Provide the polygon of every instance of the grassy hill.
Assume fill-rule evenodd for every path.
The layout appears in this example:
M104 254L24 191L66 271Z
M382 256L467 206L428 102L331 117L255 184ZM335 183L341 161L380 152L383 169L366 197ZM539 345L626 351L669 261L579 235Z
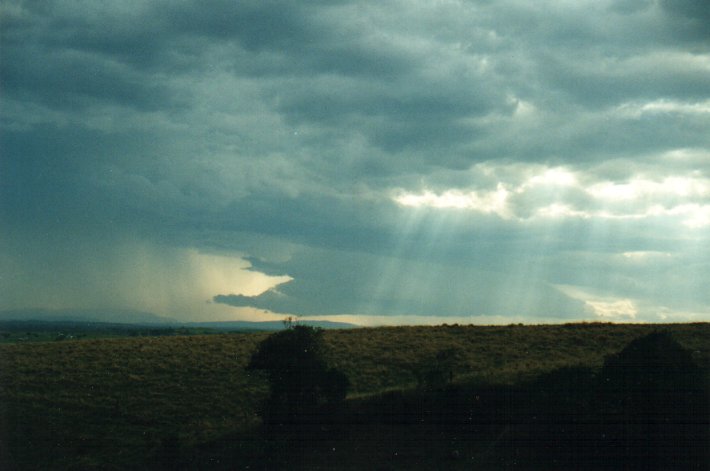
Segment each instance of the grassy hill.
M0 345L0 461L8 469L142 469L171 447L186 453L225 456L225 449L238 448L263 452L257 441L259 420L255 410L269 391L264 379L243 371L257 343L267 337L266 333L77 340ZM692 354L707 376L710 371L710 323L653 325L579 324L534 326L488 326L396 327L325 331L329 363L346 373L352 384L347 407L359 408L373 398L403 397L426 384L426 373L433 368L446 368L455 384L486 388L515 386L562 367L578 365L600 368L606 356L619 351L631 340L656 330L670 331L675 339ZM446 352L446 366L440 365L441 352ZM205 466L219 468L217 461Z

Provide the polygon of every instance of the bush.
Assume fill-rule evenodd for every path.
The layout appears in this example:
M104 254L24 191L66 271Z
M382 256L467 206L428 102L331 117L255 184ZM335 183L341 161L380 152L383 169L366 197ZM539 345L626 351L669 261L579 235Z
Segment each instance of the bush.
M702 370L695 364L690 353L665 332L656 332L634 340L620 352L607 358L600 373L596 407L602 425L600 445L601 457L604 461L612 460L622 466L638 466L642 469L701 469L707 459L708 428L708 390Z
M267 424L290 422L299 422L322 405L335 403L345 398L349 385L348 379L342 372L328 367L325 358L325 349L322 329L299 325L289 325L286 330L273 334L259 344L246 369L264 372L270 384L271 392L261 412L262 417Z

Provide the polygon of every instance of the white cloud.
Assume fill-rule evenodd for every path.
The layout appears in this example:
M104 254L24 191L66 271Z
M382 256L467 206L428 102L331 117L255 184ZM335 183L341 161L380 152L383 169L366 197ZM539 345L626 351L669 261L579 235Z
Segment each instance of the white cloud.
M585 301L588 306L590 306L594 314L598 317L607 320L619 321L635 319L638 311L632 300L626 299L612 301L606 300L602 301L598 300L589 300Z
M703 115L710 114L710 100L695 102L684 102L662 99L660 100L637 103L625 103L617 107L617 110L620 115L633 118L639 118L647 114L670 113Z
M654 180L643 178L633 178L624 183L610 182L599 182L585 189L594 197L603 200L608 200L612 202L622 200L661 198L672 196L681 197L704 197L710 195L710 179L697 176L681 176L675 175L658 180Z
M532 176L524 183L520 187L517 191L524 191L527 187L544 186L559 186L566 187L577 186L579 185L578 178L574 173L564 168L558 167L551 168L548 168L541 172Z
M699 229L710 225L710 204L703 205L699 204L681 204L667 208L657 205L650 208L647 214L651 216L665 216L680 217L684 226L693 229Z
M416 208L425 207L439 209L464 209L471 210L487 214L496 214L504 218L508 218L508 211L506 207L506 202L509 193L500 183L495 191L483 192L469 191L471 192L465 192L458 190L448 190L439 194L427 190L419 194L401 192L393 198L395 202L403 206Z
M498 179L495 190L456 188L445 189L438 192L431 190L419 192L396 191L392 200L405 207L420 208L465 210L486 214L495 214L503 219L521 221L539 218L560 218L634 220L663 217L677 219L687 228L699 228L710 224L710 205L704 203L710 195L710 179L696 169L683 174L673 174L658 178L641 175L631 175L628 179L620 181L606 180L600 177L590 181L590 175L564 167L544 167L537 165L507 165L497 166L487 164L471 168L470 174L471 180L485 182L486 187Z
M606 296L600 296L592 293L585 288L576 286L564 285L556 285L556 288L567 295L573 298L584 302L588 310L595 318L607 321L624 321L635 320L639 312L635 302L631 299Z
M673 255L667 252L653 251L628 251L622 253L621 256L625 259L635 262L642 262L650 260L665 259L669 259Z
M554 203L550 205L538 208L535 213L535 217L546 218L572 218L589 219L595 215L586 211L576 210L568 205L560 203Z

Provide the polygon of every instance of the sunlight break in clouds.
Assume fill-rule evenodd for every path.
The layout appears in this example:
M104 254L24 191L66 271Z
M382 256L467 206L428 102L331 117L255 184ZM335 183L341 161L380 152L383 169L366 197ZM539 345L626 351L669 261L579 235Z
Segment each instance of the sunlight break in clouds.
M392 200L403 206L416 208L420 207L440 209L461 209L470 210L486 214L495 214L504 219L516 218L515 213L509 206L509 198L515 194L522 194L531 189L550 187L571 187L577 185L577 177L571 172L563 168L548 168L539 173L535 173L521 183L498 182L495 191L466 191L458 189L447 190L439 194L429 190L419 194L406 192L402 190L397 191ZM496 169L488 166L483 166L479 169L473 169L494 177Z
M590 300L585 301L591 308L594 314L601 319L614 321L633 320L636 318L638 311L633 302L628 299L610 301Z
M666 252L652 251L630 251L628 252L624 252L620 255L628 260L639 262L655 259L667 259L673 256L671 254Z
M478 193L474 191L466 193L458 190L450 190L446 191L441 194L436 194L430 191L426 191L421 194L403 193L394 197L394 200L401 205L411 207L428 207L440 209L445 209L449 208L458 209L468 209L487 214L492 213L497 214L502 217L507 217L508 213L506 206L506 201L508 197L508 192L500 183L495 191Z
M625 298L617 298L592 294L584 288L576 286L564 285L557 285L556 288L562 292L573 298L584 302L588 312L593 316L591 319L609 321L631 321L635 320L639 311L633 300Z
M521 180L498 181L496 191L486 191L451 189L439 193L429 190L419 193L410 193L399 190L392 199L403 207L468 210L486 214L495 214L503 219L524 220L538 218L556 218L643 219L651 217L678 217L687 228L700 228L710 224L710 205L693 202L706 200L710 195L710 180L696 171L687 176L673 175L658 179L636 176L622 182L610 181L599 181L584 185L582 176L564 168L554 167L539 171ZM528 212L530 216L521 214L510 205L512 196L540 205ZM586 194L588 201L581 206L578 200L566 201L569 190L576 190L577 195ZM556 199L552 202L536 194L528 198L533 190L546 192ZM530 172L514 167L522 175ZM511 172L503 168L500 173L506 174ZM488 169L488 173L497 174Z
M644 178L634 178L624 183L602 182L595 184L588 188L587 192L596 198L610 201L639 199L643 198L650 199L659 199L673 197L704 197L710 195L710 183L708 179L697 176L670 176L660 181L656 181Z
M627 116L633 118L639 118L646 114L663 113L694 114L702 115L705 114L710 114L710 100L699 102L683 102L668 100L660 100L642 103L626 103L617 107L617 111L623 116Z

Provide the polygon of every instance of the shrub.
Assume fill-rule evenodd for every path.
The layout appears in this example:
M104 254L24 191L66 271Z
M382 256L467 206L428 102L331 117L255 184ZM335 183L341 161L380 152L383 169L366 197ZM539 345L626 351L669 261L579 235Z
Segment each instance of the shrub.
M708 423L708 391L702 371L694 362L691 355L666 332L655 332L634 340L621 351L607 358L600 373L596 407L602 424L600 446L603 461L613 460L623 466L639 466L644 469L700 469L707 460Z
M270 384L271 392L261 412L262 417L267 424L290 422L298 422L308 415L313 413L317 407L338 402L345 398L349 384L348 378L340 371L328 367L325 358L325 349L322 329L299 325L288 325L287 329L271 335L259 344L248 365L246 370L256 370L264 372Z

